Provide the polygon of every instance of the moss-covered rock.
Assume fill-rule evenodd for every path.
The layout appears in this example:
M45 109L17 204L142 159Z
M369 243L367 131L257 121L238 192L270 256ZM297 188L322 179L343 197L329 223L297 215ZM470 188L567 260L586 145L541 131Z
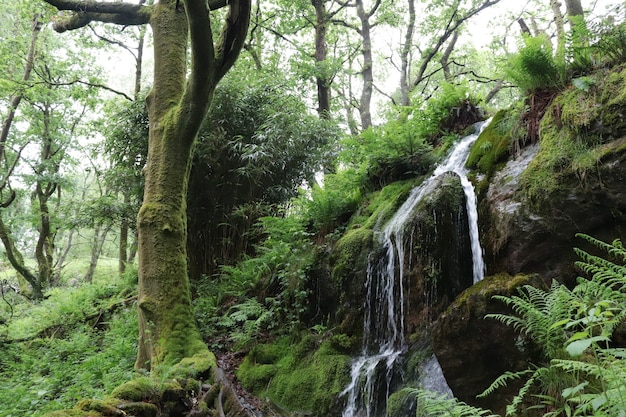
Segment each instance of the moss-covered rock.
M113 397L135 402L147 400L153 400L160 396L160 389L157 384L153 379L146 377L140 377L129 381L115 388L111 394Z
M510 132L506 131L506 119L510 116L511 110L501 110L494 115L490 124L481 133L472 147L467 160L466 165L469 169L474 169L490 178L497 169L502 166L510 154L511 145Z
M602 153L602 144L619 139L626 134L626 68L620 68L610 71L600 71L587 77L586 88L571 88L557 95L547 109L540 124L541 150L522 178L523 193L530 202L540 208L555 198L561 198L567 190L568 178L575 177L582 180L596 168ZM582 82L573 84L580 86Z
M492 298L497 294L511 296L519 287L528 284L545 288L544 282L537 275L526 275L510 276L505 274L488 277L464 291L437 320L432 330L432 345L448 383L457 398L469 404L503 413L505 406L519 387L513 384L485 398L477 399L476 396L484 390L498 377L505 372L526 369L529 362L533 362L535 348L512 328L497 321L484 319L486 314L503 313L512 314L505 304Z
M403 389L392 394L388 397L386 416L389 417L403 417L416 415L416 398L414 390L408 389Z
M337 351L329 341L320 343L313 336L308 336L296 343L288 345L288 349L284 349L285 343L289 342L290 338L283 338L276 341L284 355L271 364L258 363L255 359L257 354L265 350L276 351L271 345L260 346L255 352L251 352L240 366L237 376L245 387L260 397L267 397L277 409L282 410L288 413L301 412L315 416L326 416L333 410L337 411L339 400L338 395L345 387L349 381L349 367L350 357ZM269 358L261 353L261 357Z

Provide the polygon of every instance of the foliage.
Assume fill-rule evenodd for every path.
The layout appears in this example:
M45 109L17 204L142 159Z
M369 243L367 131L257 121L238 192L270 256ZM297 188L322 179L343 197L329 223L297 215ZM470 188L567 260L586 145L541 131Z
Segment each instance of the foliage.
M523 36L523 42L519 48L518 52L510 57L508 64L505 70L506 74L520 89L526 93L532 93L544 89L560 89L564 87L566 73L563 65L555 61L553 55L552 46L547 36L540 35L535 37L529 36Z
M616 151L614 144L607 143L623 136L626 131L626 123L615 115L626 105L626 70L618 68L605 73L599 72L589 76L589 92L579 88L568 89L557 96L547 109L541 121L541 144L540 151L522 175L521 180L523 194L534 204L540 205L564 190L567 185L577 180L584 184L586 176L596 168L598 162L605 156Z
M426 390L418 389L408 389L409 392L415 396L417 405L416 417L498 417L489 411L471 406L456 399L437 394Z
M143 179L142 170L146 164L147 156L149 123L144 99L139 99L132 101L113 100L107 103L106 119L100 121L105 138L103 149L105 154L109 159L112 166L106 171L106 182L112 190L123 193L127 197L124 201L123 209L111 217L119 220L124 218L132 224L140 205L143 192Z
M324 185L314 184L309 196L306 190L296 204L300 205L307 218L312 224L313 229L318 237L323 237L332 232L345 225L350 217L357 209L362 200L361 189L358 178L353 171L347 171L334 174L329 174L324 176Z
M339 156L340 166L352 168L362 177L363 186L366 190L379 189L390 183L423 175L431 169L438 157L444 155L452 139L456 139L459 134L482 117L477 107L478 98L471 95L467 84L457 85L443 83L440 90L431 98L407 108L396 107L387 115L388 121L381 126L369 128L358 136L345 138L341 144L342 151ZM436 146L436 153L432 153Z
M596 67L601 66L611 67L626 62L626 24L623 22L617 25L613 20L605 19L589 24L589 30L596 42L592 41L588 47L588 53L595 62L591 63Z
M507 125L511 111L500 110L493 118L489 125L482 132L472 147L466 163L467 168L476 169L490 178L501 164L507 160L511 150L511 145L510 130Z
M86 397L102 398L115 387L131 377L136 353L137 315L132 303L110 315L105 310L110 304L118 302L128 288L123 282L107 285L87 285L77 288L54 289L48 292L47 298L38 305L22 304L16 305L16 316L2 328L0 347L0 415L4 417L35 416L62 408L69 408L77 401ZM85 317L95 313L96 318L84 323Z
M315 175L326 164L340 131L333 122L320 119L309 112L299 94L280 77L259 77L244 80L234 74L225 79L216 89L214 103L200 133L193 164L188 196L189 244L192 269L195 275L204 274L210 277L215 275L220 265L232 265L245 254L252 255L254 246L262 239L262 233L254 226L261 217L278 214L280 206L297 195L299 187L304 183L313 184Z
M313 265L315 257L315 249L300 219L295 216L283 217L267 217L260 220L266 236L265 240L257 248L258 256L244 259L234 266L224 266L219 280L214 284L203 288L209 292L200 292L194 304L196 315L200 323L201 331L209 337L227 333L231 341L238 343L239 347L245 347L254 342L263 332L272 331L278 334L286 334L298 328L309 309L308 269ZM239 297L238 301L220 316L217 309L221 301L227 298ZM255 294L257 298L248 298L245 293Z
M625 349L612 347L609 343L616 327L626 319L626 312L623 307L626 296L626 251L622 243L617 240L609 244L585 235L577 235L604 252L603 256L593 255L581 249L575 249L581 260L575 263L589 278L580 278L575 288L570 290L555 282L548 293L526 285L519 296L507 297L497 297L513 308L516 315L488 315L523 331L536 341L544 350L546 361L542 366L517 373L506 373L495 381L482 395L486 395L512 379L529 377L507 409L507 415L516 415L527 407L532 396L538 403L530 408L550 410L545 416L617 416L626 413Z

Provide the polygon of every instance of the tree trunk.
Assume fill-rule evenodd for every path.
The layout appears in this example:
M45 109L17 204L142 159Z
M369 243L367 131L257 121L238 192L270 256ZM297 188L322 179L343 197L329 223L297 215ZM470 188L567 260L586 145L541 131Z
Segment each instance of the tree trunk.
M407 30L401 52L401 75L400 82L401 102L402 106L410 106L410 101L409 95L410 89L409 83L410 75L410 55L413 45L413 35L415 24L415 0L408 0L409 18L407 26Z
M371 29L369 19L372 16L366 12L363 4L363 0L356 0L357 12L361 25L360 33L362 37L363 68L362 69L363 84L361 96L359 104L359 111L361 119L361 128L365 130L372 126L371 109L371 102L373 90L373 63L371 37Z
M143 203L137 216L139 268L138 314L139 318L139 342L136 368L154 371L157 375L165 370L165 366L179 364L183 359L190 358L181 364L183 373L206 371L215 365L215 359L203 342L192 313L187 266L186 239L186 196L194 141L211 102L215 86L237 60L245 40L250 19L251 0L161 0L152 6L132 5L128 3L80 1L64 2L45 0L56 7L77 12L56 20L53 26L59 32L81 28L95 20L124 25L149 23L152 27L154 51L154 83L147 99L150 124L149 131L148 161L145 168L145 183ZM225 6L229 8L218 43L213 42L210 11ZM191 51L191 68L187 68L187 48Z
M565 50L566 37L564 28L564 24L563 15L561 12L561 4L559 0L551 0L550 2L551 6L554 16L556 28L557 46L556 45L555 59L558 64L564 66L566 61L565 58L566 53Z
M457 29L453 34L440 60L440 64L441 64L446 82L452 82L452 75L450 69L450 64L449 59L456 45L458 38L459 33Z
M185 14L177 10L175 1L169 0L156 3L151 22L155 40L154 47L155 64L154 85L148 99L150 124L148 159L146 170L144 197L138 216L139 293L138 298L140 334L137 368L152 369L159 364L173 364L186 357L191 357L201 349L205 348L193 318L187 272L186 235L186 195L190 166L192 146L196 132L181 128L175 121L179 108L171 103L177 103L184 88L186 71L187 21Z
M315 8L316 13L315 30L315 58L317 66L316 77L318 100L318 113L321 118L329 118L330 114L330 82L326 68L327 53L326 36L328 17L325 6L325 0L312 0L312 3Z
M109 228L105 228L105 229L101 231L102 225L101 223L95 225L94 230L94 234L92 242L90 261L87 273L85 275L85 282L92 283L95 272L100 255L101 255L103 246L107 235L109 231Z

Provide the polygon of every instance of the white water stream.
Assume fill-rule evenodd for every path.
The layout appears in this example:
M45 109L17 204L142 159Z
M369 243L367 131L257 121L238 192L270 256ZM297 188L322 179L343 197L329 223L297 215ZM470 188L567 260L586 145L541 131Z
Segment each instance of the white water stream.
M361 356L354 360L351 371L351 382L341 394L347 396L347 402L341 417L377 417L383 415L385 410L376 410L377 398L384 394L386 399L391 394L392 380L394 376L396 363L406 349L404 330L404 302L403 285L405 249L403 236L404 226L416 206L423 197L431 193L437 184L435 179L446 172L454 172L459 176L465 193L473 264L473 283L479 282L483 278L485 269L478 233L478 218L475 193L464 166L472 145L489 121L476 124L476 132L463 138L455 145L447 159L435 169L434 173L420 185L413 189L410 195L378 236L386 255L381 259L370 259L366 279L367 296L365 304L363 345Z

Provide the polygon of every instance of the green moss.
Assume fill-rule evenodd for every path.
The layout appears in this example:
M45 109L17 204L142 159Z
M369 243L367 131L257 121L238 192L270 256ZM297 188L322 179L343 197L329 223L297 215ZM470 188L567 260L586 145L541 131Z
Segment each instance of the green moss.
M61 410L46 414L41 417L105 417L101 413L92 411L86 411L75 409L69 410Z
M156 417L159 411L156 405L154 404L143 402L128 402L130 403L125 403L119 406L127 415L137 417Z
M621 116L626 110L626 69L621 68L610 72L598 72L591 76L593 80L588 89L571 88L558 95L548 107L541 121L540 134L541 140L539 153L521 177L522 193L537 210L560 193L568 191L577 181L585 178L588 173L596 169L599 159L620 146L607 148L604 144L623 137L626 133L626 119Z
M285 356L291 344L291 337L283 337L278 339L273 343L270 344L258 345L252 348L248 356L250 358L257 364L272 364L278 361L280 358Z
M275 365L265 364L255 364L251 358L248 357L239 365L238 376L243 386L245 386L250 392L260 392L265 389L276 374L278 370Z
M489 177L491 177L496 170L507 160L510 152L510 132L504 131L503 127L506 126L506 120L510 112L509 110L500 110L493 118L491 122L483 131L477 139L470 151L466 165L469 169L475 169Z
M101 413L105 415L116 415L120 413L120 412L117 406L120 405L121 401L115 398L108 398L104 400L90 399L86 399L79 401L75 407L77 409L85 411L96 411Z
M201 349L191 357L186 357L174 366L171 377L180 379L193 378L200 376L207 376L210 370L216 367L217 363L215 355L205 347L203 343L203 349Z
M536 274L519 274L512 276L506 273L501 273L486 277L460 294L448 308L448 310L452 310L474 308L485 309L489 300L495 295L504 295L508 296L514 293L516 289L524 285L541 285L541 280ZM477 313L478 315L486 313L485 311Z
M112 397L130 401L142 401L146 399L151 399L157 397L160 390L156 382L147 377L140 377L127 382L116 388L111 393Z
M414 390L410 389L404 389L394 393L389 396L387 403L387 417L404 417L410 415L411 408L415 405L416 398Z
M386 186L381 190L371 194L369 203L364 214L368 217L363 226L370 229L374 228L378 224L383 224L391 218L397 209L406 199L411 191L418 183L413 179L408 181L403 181L395 182Z
M252 356L248 356L240 366L237 375L245 387L261 397L267 397L279 408L290 412L303 412L310 413L315 416L324 416L328 414L335 402L337 396L345 387L349 380L349 367L350 357L338 352L329 341L319 344L318 339L312 337L305 337L299 342L286 350L280 350L285 353L272 364L257 364ZM282 339L279 344L283 344L286 339Z
M367 255L371 249L373 242L373 230L364 227L356 229L349 230L336 242L332 255L332 264L333 262L332 276L335 282L342 283L355 271L366 265L367 259Z

